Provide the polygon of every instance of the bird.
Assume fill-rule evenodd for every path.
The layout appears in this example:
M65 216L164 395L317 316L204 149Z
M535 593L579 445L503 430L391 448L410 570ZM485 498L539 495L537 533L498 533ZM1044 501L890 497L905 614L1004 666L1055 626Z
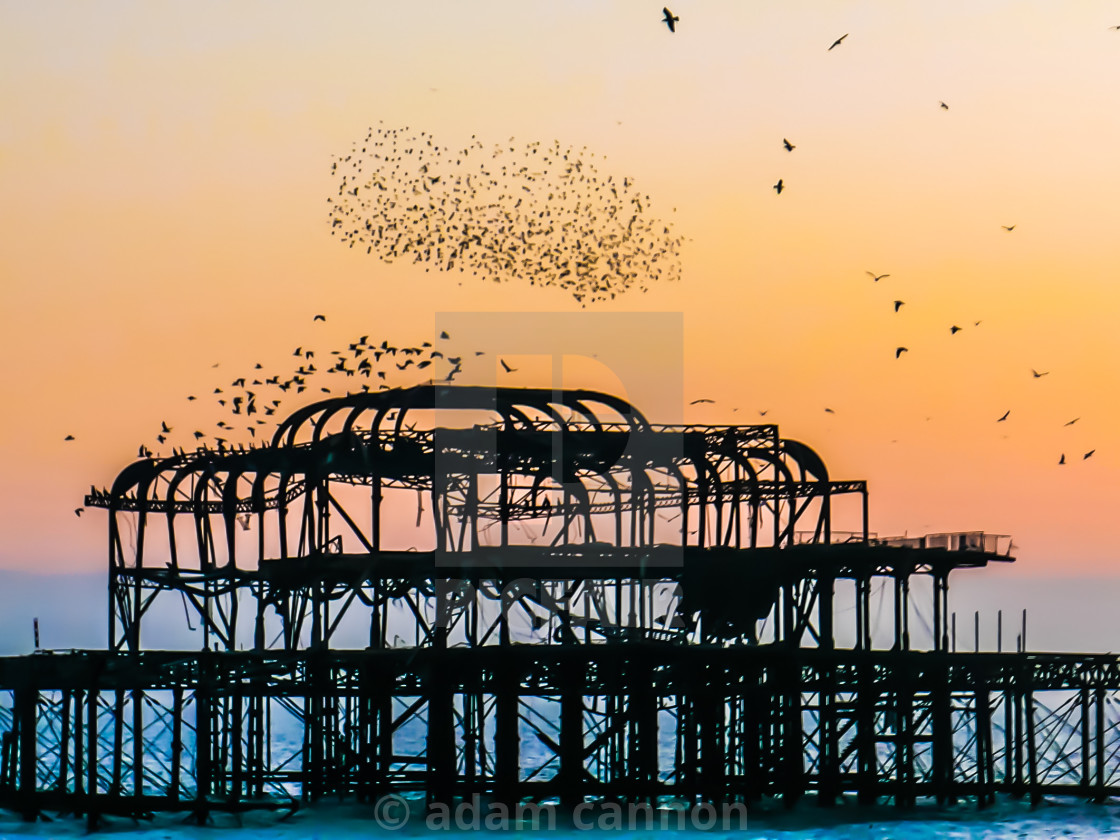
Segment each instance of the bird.
M865 272L876 282L882 279L890 277L892 275L886 274L877 275L870 271Z
M1014 224L1009 226L1005 225L1000 226L1005 230L1005 231L1010 232L1014 230L1017 225L1015 224Z
M198 398L194 395L188 395L187 400L189 401L193 401L197 399Z
M779 179L777 183L773 187L779 196L784 188L783 179Z
M445 331L441 331L440 338L441 339L446 340L450 338L449 334Z
M1065 426L1070 426L1076 423L1080 418L1078 417L1079 418L1074 418L1074 419L1063 424Z
M498 359L505 372L509 373L516 372L518 369L511 368L503 359Z
M1093 455L1095 451L1095 449L1089 451L1083 455L1083 460L1087 459Z
M84 508L80 507L73 510L76 516L80 518L83 512L84 512Z
M694 405L706 403L713 404L715 400L704 398L700 398L702 399L697 399L690 402L690 405Z
M320 314L316 314L313 318L313 322L316 321L321 321L325 322L326 318L322 315Z
M951 334L955 334L963 329L964 328L954 325L949 328L951 329L950 330Z
M997 421L997 422L1001 422L1005 421L1008 417L1010 413L1010 410L1007 410Z
M901 346L896 348L895 355L896 359L900 357L903 352L908 352L908 348Z
M759 410L759 416L766 416L768 412L768 410Z
M1032 372L1033 378L1040 378L1048 374L1050 372L1039 372L1033 369L1032 368Z
M1064 465L1066 462L1064 453L1060 456L1059 465Z
M848 37L848 32L833 42L827 50L830 51L837 46L841 44L842 41Z
M64 441L73 441L76 439L72 434L68 434L64 439Z
M161 421L161 431L166 434L171 432L172 428L167 425L165 421Z
M827 413L835 413L834 410L828 407L825 407L824 410Z
M670 32L675 33L675 23L679 20L679 16L675 16L666 6L663 10L663 21L668 27Z
M797 147L790 143L787 139L783 138L783 145L787 152L791 152Z
M894 312L898 312L902 305L904 305L904 301L898 300L893 301L894 308Z
M939 101L940 108L944 110L949 110L949 106L943 101Z

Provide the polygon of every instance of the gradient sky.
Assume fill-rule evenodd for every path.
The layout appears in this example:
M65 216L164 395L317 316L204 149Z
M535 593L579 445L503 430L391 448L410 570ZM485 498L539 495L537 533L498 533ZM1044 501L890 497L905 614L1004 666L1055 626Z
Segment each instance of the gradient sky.
M185 399L252 370L252 364L289 365L293 345L340 346L361 335L413 342L432 337L437 312L580 312L577 302L559 290L487 283L378 262L329 236L330 163L377 122L431 132L451 146L516 138L590 147L604 172L634 178L683 236L682 279L597 306L594 311L682 313L684 399L712 398L716 404L683 407L685 420L703 422L771 421L821 453L835 478L869 480L872 528L881 535L979 529L1015 537L1018 573L1114 573L1113 522L1120 503L1120 280L1116 251L1120 178L1119 7L1100 2L674 2L679 31L669 34L655 2L459 2L192 3L0 3L0 444L0 568L91 572L105 565L104 512L73 514L89 484L107 485L165 421L181 431L201 422L208 407Z

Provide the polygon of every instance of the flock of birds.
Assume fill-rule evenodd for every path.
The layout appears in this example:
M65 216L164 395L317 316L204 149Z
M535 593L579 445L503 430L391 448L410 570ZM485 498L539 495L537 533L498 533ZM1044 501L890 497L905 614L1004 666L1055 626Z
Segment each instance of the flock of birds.
M331 166L338 181L337 195L330 197L330 231L351 247L362 247L385 262L408 259L501 282L516 280L564 289L583 305L611 299L635 286L645 292L651 280L679 280L681 237L651 212L650 198L637 190L632 179L601 174L587 147L508 142L488 148L474 137L466 148L454 149L438 144L430 133L378 126ZM414 346L370 342L368 335L321 355L303 346L294 348L294 369L269 375L258 362L251 374L239 376L210 394L223 415L213 430L191 430L184 445L171 443L175 428L162 421L153 446L141 444L137 457L154 459L167 444L174 455L184 455L188 446L204 451L242 451L267 439L266 429L287 399L303 393L337 395L400 387L410 375L420 374L419 381L451 383L461 371L463 354L452 355L445 331L438 347L426 341ZM680 18L665 7L662 20L673 34ZM498 360L505 375L518 372L503 359ZM849 38L847 32L828 45L829 52ZM866 271L876 284L892 276ZM798 147L782 137L782 147L790 154ZM891 304L896 315L907 302L896 298ZM779 196L787 186L781 177L773 187ZM910 349L900 344L893 353L897 360ZM1049 371L1030 370L1035 380L1049 375ZM951 337L964 329L955 323L948 328ZM315 314L312 322L326 322L325 315ZM1080 457L1087 460L1097 451L1091 448ZM689 405L716 402L702 397ZM996 422L1009 421L1010 408ZM1001 226L1009 234L1015 224ZM1068 463L1063 452L1057 464Z
M680 18L666 6L662 11L662 19L671 33L675 33ZM779 197L787 187L783 178L779 178L772 188ZM798 147L787 138L782 138L782 147L787 153L791 153ZM850 33L846 33L833 41L826 49L831 51L842 44ZM894 359L900 359L904 353L910 352L908 347L899 345L894 348ZM890 274L877 274L871 271L865 272L875 282L890 278ZM897 314L906 302L900 299L892 300L893 312ZM949 326L949 336L954 336L964 328L956 324ZM695 405L715 402L711 399L703 398L691 401L690 405ZM1049 374L1049 371L1041 372L1031 369L1033 378L1038 379ZM1001 225L1003 231L1010 233L1016 229L1017 224ZM996 420L997 423L1007 421L1010 415L1010 409ZM1082 455L1082 460L1090 459L1097 449L1091 449ZM1065 452L1061 453L1057 463L1064 466L1067 462ZM949 105L940 99L938 105L941 110L950 111ZM1063 425L1072 426L1081 418L1075 418ZM824 411L831 414L836 412L827 406ZM976 320L973 325L978 327L983 322ZM1120 30L1120 26L1113 26L1109 29ZM766 411L759 411L760 416L765 416Z
M351 248L360 248L386 262L403 259L498 282L523 281L531 285L562 288L583 305L613 299L635 286L644 292L653 280L679 280L681 236L652 212L650 197L640 192L631 178L600 173L594 154L583 148L536 142L515 144L514 139L488 148L474 136L466 148L456 149L438 143L429 132L377 126L331 167L338 180L337 194L328 198L330 230Z

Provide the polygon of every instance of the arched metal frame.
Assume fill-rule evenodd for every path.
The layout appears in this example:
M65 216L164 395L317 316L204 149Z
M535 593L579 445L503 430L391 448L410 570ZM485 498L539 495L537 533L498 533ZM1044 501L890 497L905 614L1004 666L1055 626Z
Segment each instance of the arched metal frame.
M301 650L353 646L353 621L363 622L362 643L372 647L598 642L629 638L757 644L766 629L771 643L833 645L833 586L842 577L857 585L856 647L870 647L869 584L874 575L902 580L917 572L933 575L939 646L945 624L945 577L959 560L898 551L871 553L865 482L832 480L821 457L804 443L779 438L777 426L657 425L623 399L592 391L431 385L324 400L298 410L280 424L270 442L260 447L198 451L136 462L123 469L109 492L86 499L109 510L110 646L141 650L141 621L155 601L168 595L182 600L188 622L197 618L203 647ZM857 520L841 532L833 528L833 501L843 494L857 497ZM905 635L906 603L896 607L899 639ZM416 498L415 525L404 507ZM121 537L136 527L129 551Z

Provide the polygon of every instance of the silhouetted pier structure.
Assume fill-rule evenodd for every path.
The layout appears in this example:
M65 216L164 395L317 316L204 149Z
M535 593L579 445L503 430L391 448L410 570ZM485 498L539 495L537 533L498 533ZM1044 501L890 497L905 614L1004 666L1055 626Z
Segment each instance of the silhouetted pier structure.
M1011 560L1009 538L974 532L885 540L868 533L868 490L862 481L834 480L809 446L780 438L776 426L653 425L625 401L595 392L426 386L326 400L292 414L267 446L144 459L123 469L112 488L85 500L109 512L109 649L0 658L0 804L30 816L46 809L88 814L236 810L335 796L371 801L393 792L446 803L475 794L497 801L756 801L765 797L833 803L843 794L907 805L918 799L1063 793L1100 799L1120 793L1119 658L1109 655L955 652L948 597L950 572ZM179 615L200 641L193 651L146 650L143 627Z

